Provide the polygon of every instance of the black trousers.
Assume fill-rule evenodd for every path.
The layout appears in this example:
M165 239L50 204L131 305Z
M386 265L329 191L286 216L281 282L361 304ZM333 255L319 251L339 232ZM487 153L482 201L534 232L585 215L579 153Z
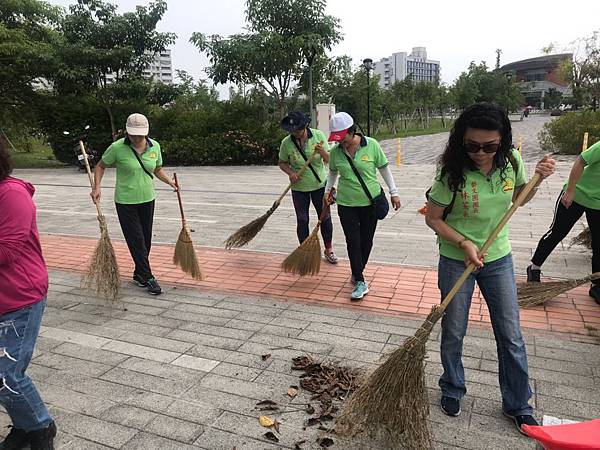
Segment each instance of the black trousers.
M150 202L138 204L122 204L116 203L116 209L122 231L131 255L135 265L134 275L138 275L143 280L147 280L153 277L149 261L149 255L151 247L153 220L155 205L155 200Z
M363 271L368 261L373 244L373 240L377 225L378 220L376 217L374 208L372 206L360 207L351 207L338 205L338 213L345 236L346 240L347 250L350 261L352 273L356 281L364 281Z
M564 193L562 191L557 200L553 222L549 230L541 239L538 244L537 248L531 261L536 265L541 266L555 248L567 235L575 224L585 212L592 239L592 273L600 272L600 210L596 209L587 208L577 203L573 202L568 210L560 201ZM594 283L599 284L597 279Z
M293 204L295 209L297 221L297 236L300 244L309 237L309 209L311 201L319 217L321 216L325 187L313 191L308 192L292 191ZM332 242L333 227L330 212L321 224L321 232L324 242L326 248L331 248Z

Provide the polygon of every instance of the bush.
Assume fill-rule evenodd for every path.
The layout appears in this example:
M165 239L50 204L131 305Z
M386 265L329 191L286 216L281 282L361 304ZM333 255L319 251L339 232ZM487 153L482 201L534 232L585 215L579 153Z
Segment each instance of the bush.
M588 142L588 146L600 140L600 111L594 112L586 109L586 111L570 112L566 112L561 116L545 124L538 136L542 150L549 153L578 154L581 152L584 133L589 132Z

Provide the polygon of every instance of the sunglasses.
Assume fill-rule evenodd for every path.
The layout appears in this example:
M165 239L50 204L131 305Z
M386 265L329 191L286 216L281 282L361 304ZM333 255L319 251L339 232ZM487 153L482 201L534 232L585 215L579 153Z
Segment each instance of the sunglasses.
M477 153L481 150L489 154L497 152L500 146L500 143L491 143L483 144L471 142L466 142L462 145L468 153Z

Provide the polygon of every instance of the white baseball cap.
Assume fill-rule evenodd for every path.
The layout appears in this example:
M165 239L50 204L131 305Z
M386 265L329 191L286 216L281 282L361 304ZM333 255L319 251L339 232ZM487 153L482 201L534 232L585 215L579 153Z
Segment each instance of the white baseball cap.
M328 141L331 142L340 142L344 138L348 131L354 124L354 120L348 113L344 112L339 112L334 114L330 120L330 124L329 124L331 132Z
M129 135L140 136L148 136L149 130L149 123L147 118L143 114L137 113L133 113L127 118L126 125L126 130Z

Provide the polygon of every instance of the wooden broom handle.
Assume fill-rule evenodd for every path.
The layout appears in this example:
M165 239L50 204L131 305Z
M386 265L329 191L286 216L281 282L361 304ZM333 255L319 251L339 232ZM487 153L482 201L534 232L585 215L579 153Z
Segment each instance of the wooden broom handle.
M95 185L94 179L92 175L91 169L89 165L88 156L85 149L85 146L82 140L79 140L79 142L80 148L84 157L84 161L89 180L92 189L94 189ZM101 211L100 206L97 202L94 202L95 205L97 210L98 217L99 219L102 215Z
M485 254L493 243L499 234L519 207L523 204L524 200L541 180L541 176L539 173L535 173L533 177L521 191L513 203L511 207L504 215L500 222L492 232L479 252L479 256ZM475 264L470 263L461 276L439 306L443 312L466 280L475 269Z
M315 153L314 149L311 155L297 173L298 176L301 177L305 171L306 171L309 165L312 161L315 156L316 152ZM280 204L283 199L287 194L291 188L293 183L289 183L287 187L284 191L279 197L275 203Z
M177 190L176 190L178 201L181 217L182 221L182 225L185 226L186 222L183 208L181 195L180 191L180 187L178 181L177 175L175 172L173 175L175 183Z

